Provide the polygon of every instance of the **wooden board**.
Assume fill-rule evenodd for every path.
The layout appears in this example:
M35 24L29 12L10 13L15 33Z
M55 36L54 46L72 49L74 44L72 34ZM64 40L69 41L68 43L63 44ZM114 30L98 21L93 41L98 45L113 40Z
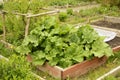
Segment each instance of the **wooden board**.
M120 23L120 18L118 17L106 16L104 18L105 22L106 21L114 23Z

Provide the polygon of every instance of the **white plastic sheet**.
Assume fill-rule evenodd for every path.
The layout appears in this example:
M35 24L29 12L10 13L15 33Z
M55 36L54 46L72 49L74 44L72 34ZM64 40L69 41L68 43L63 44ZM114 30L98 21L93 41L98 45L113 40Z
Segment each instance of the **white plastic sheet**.
M106 37L104 41L105 42L107 42L115 38L116 34L115 32L110 31L101 29L95 28L94 28L98 33L100 36L105 36Z

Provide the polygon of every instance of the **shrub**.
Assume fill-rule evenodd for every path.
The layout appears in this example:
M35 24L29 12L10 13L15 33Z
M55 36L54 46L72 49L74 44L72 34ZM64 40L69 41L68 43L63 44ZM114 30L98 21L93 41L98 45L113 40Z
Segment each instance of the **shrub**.
M24 56L20 56L12 55L9 59L9 61L7 61L3 59L0 60L0 80L39 80L33 76L31 72L30 64L26 61Z
M59 14L59 20L63 22L67 19L67 13L63 12L62 12L60 13Z
M72 15L73 15L73 9L69 9L71 8L67 9L67 14Z

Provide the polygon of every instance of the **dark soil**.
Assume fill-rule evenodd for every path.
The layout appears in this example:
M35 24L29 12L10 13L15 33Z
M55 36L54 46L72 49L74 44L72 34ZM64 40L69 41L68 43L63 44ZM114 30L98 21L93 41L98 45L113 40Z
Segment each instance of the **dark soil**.
M120 45L120 37L117 37L117 35L114 39L108 42L107 42L112 48Z
M110 28L120 30L120 23L113 23L102 20L101 21L97 21L90 24L102 27ZM110 45L112 48L118 46L120 46L120 37L116 36L114 39L106 43L110 44Z
M120 23L113 23L102 20L100 21L99 21L91 23L92 25L96 25L102 27L104 27L116 29L120 30Z

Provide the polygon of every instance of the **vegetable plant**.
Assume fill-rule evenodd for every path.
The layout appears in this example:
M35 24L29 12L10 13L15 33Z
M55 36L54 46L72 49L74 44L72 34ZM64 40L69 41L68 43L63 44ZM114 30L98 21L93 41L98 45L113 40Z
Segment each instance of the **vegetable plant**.
M94 58L95 57L99 57L99 58L105 55L105 56L109 57L109 56L113 55L112 50L108 44L103 41L104 39L104 37L99 36L97 32L90 26L88 25L82 26L79 28L78 29L72 26L73 25L64 24L62 25L58 23L55 17L44 17L41 22L39 22L35 23L34 27L35 27L30 33L23 41L21 45L16 48L16 51L21 54L24 55L30 54L31 55L33 59L33 63L36 65L44 65L45 61L46 62L52 66L56 66L55 65L65 68L77 63L81 62L85 60L90 60Z

